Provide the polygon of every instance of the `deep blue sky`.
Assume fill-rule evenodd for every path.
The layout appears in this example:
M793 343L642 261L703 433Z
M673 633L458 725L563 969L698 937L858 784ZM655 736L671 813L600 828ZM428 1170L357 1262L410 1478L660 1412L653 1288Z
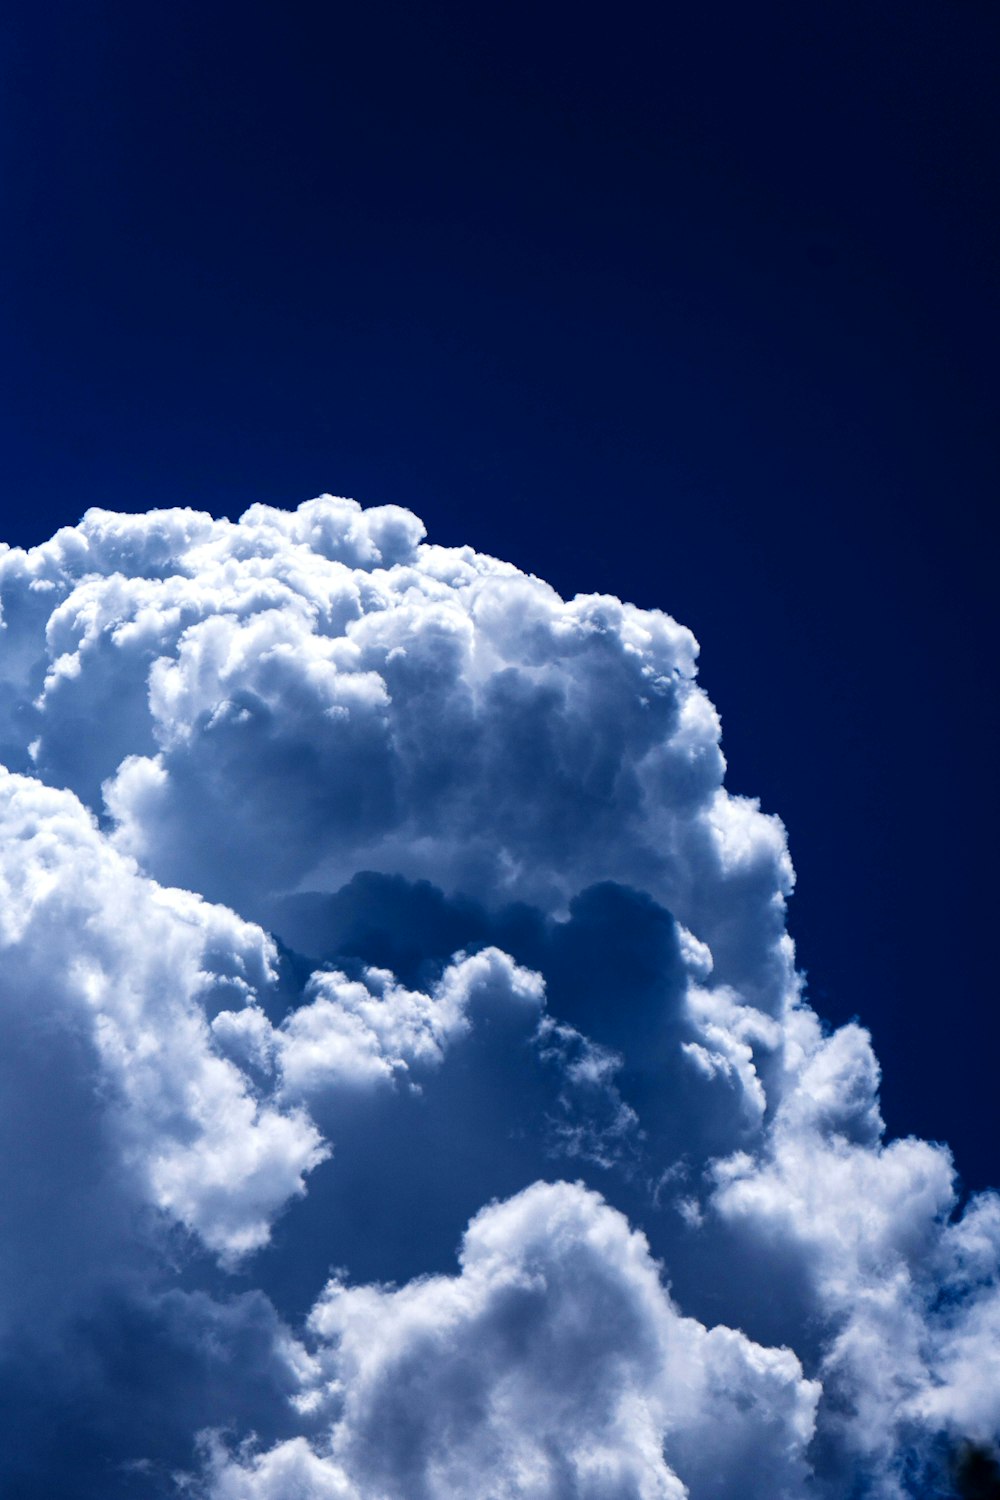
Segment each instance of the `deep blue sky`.
M801 881L790 918L817 1008L835 1020L857 1013L874 1031L891 1127L950 1139L970 1185L998 1181L995 974L996 733L992 513L997 487L997 6L981 1L614 7L587 20L578 7L340 6L171 2L30 5L13 0L0 42L3 231L3 536L37 542L93 504L128 509L187 503L233 516L254 500L290 505L322 490L413 506L440 542L470 542L544 575L564 591L603 590L669 609L702 639L705 683L723 713L731 784L784 816Z

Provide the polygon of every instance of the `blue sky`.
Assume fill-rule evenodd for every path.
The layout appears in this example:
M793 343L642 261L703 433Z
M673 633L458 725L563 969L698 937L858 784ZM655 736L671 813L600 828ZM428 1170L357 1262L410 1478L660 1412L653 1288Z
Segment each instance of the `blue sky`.
M3 539L32 547L94 506L131 513L181 505L234 521L253 504L291 509L321 491L415 511L433 544L473 547L546 580L566 598L592 591L668 612L702 643L701 683L721 713L728 788L783 819L798 880L787 916L814 1009L834 1025L858 1019L872 1032L888 1133L951 1143L963 1191L997 1182L992 851L998 839L990 506L996 494L996 14L984 5L625 9L591 22L561 7L474 16L460 8L113 4L8 9L0 117L8 232L4 237ZM614 973L643 1017L653 973L674 999L670 1048L703 1045L684 1009L666 910L726 958L722 919L708 897L658 865L626 798L593 844L572 841L563 780L519 779L516 741L469 778L478 812L435 800L463 768L461 749L404 794L444 809L417 831L374 819L398 770L381 766L376 740L318 738L306 699L270 702L247 648L247 679L226 688L275 716L266 765L232 743L184 760L186 656L151 725L142 718L148 678L97 658L74 686L60 681L38 722L20 678L4 699L6 764L77 793L152 877L225 903L285 942L278 984L247 978L277 1029L314 963L376 964L431 997L453 953L491 945L545 980L554 1020L626 1058L621 1095L664 1160L708 1161L735 1148L732 1119L688 1101L675 1122L660 1118L629 1027L615 1029L582 979L597 964L586 933L626 930ZM347 1127L337 1104L314 1100L257 1215L210 1209L184 1177L151 1199L200 1245L184 1286L212 1298L238 1233L272 1236L238 1286L260 1300L240 1325L264 1372L238 1412L203 1418L281 1443L270 1320L305 1316L331 1264L330 1224L356 1225L337 1251L358 1279L448 1273L469 1217L553 1172L505 1150L483 1122L474 1160L415 1233L387 1199L368 1202L363 1152L338 1175L317 1155ZM698 1278L696 1257L645 1213L635 1174L598 1164L587 1180L667 1257L682 1312L711 1329L721 1316L766 1346L797 1343L799 1327ZM399 1133L413 1137L393 1190L432 1193L422 1171L486 1087L471 1052L414 1127L403 1090L364 1148L384 1164ZM499 1048L491 1087L523 1100L515 1132L541 1141L554 1069L577 1078L565 1036L524 1076L514 1032ZM596 666L581 675L580 719L608 757L643 760L622 703ZM570 885L500 884L483 872L509 836L513 858L575 869ZM159 562L131 535L108 550L148 581L187 573L189 543L171 538ZM183 1337L160 1306L156 1338L132 1307L136 1345L188 1369ZM166 758L167 793L121 776L114 808L100 791L125 756ZM307 788L334 763L356 790L352 816ZM533 708L496 687L497 722L535 734ZM101 1454L101 1423L93 1417L67 1443ZM58 601L81 582L73 559L54 566ZM572 749L573 798L600 768ZM273 849L302 843L312 858L271 867ZM733 982L745 998L765 981L736 963ZM589 1224L587 1204L533 1206ZM120 1249L123 1286L149 1249ZM190 1434L186 1396L177 1400L178 1451ZM229 933L221 947L245 955L258 939ZM606 1112L565 1130L612 1131ZM536 1243L508 1217L504 1244ZM608 712L622 717L622 742L603 737ZM220 1470L224 1500L244 1481ZM727 1265L724 1235L704 1253Z

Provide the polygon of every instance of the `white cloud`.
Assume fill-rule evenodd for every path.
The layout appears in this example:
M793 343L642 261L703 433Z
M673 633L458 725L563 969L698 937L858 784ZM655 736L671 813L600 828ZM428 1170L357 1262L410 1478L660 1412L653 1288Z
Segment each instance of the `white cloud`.
M96 511L33 553L8 553L0 582L9 639L7 735L46 778L69 784L97 808L103 779L121 843L157 877L251 909L264 897L305 883L335 888L361 867L396 871L474 894L521 897L558 909L574 891L605 877L638 885L658 896L713 948L718 975L774 1011L794 985L782 911L792 874L779 823L723 791L717 716L694 680L695 641L667 616L594 595L565 602L544 583L469 550L423 546L419 522L390 507L371 512L326 496L290 514L255 505L237 525L181 511L127 519Z
M0 1190L0 1396L20 1369L52 1371L71 1328L88 1352L37 1408L82 1411L88 1399L124 1413L116 1441L139 1485L155 1428L112 1366L130 1318L171 1374L164 1471L185 1466L198 1427L231 1424L206 1450L201 1480L219 1500L398 1496L776 1497L919 1496L935 1485L949 1443L1000 1439L1000 1199L981 1194L959 1214L948 1150L919 1140L884 1141L878 1065L860 1025L827 1034L802 999L784 912L793 877L781 822L724 789L718 715L695 681L696 642L668 616L593 595L564 601L544 582L469 549L428 546L415 516L323 496L291 513L255 505L237 524L182 510L123 517L96 510L37 549L0 553L0 999ZM224 1273L265 1288L232 1300ZM346 1273L299 1319L338 1262ZM448 1259L467 1224L459 1273ZM544 1182L572 1171L591 1186Z
M331 1088L348 1089L397 1080L414 1067L434 1067L441 1063L449 1044L470 1031L472 1015L493 1005L523 1007L532 1017L544 1000L541 977L516 965L507 955L492 947L472 956L458 955L429 994L407 990L386 970L366 969L363 983L336 971L315 972L306 988L304 1003L289 1014L278 1029L271 1026L263 1012L255 1007L219 1013L211 1027L221 1045L249 1064L277 1074L281 1093L294 1099Z
M303 1190L305 1176L326 1154L318 1132L302 1112L278 1109L255 1098L244 1076L213 1049L204 1007L225 998L249 999L272 981L273 949L262 930L190 893L157 887L111 846L74 796L0 769L0 937L6 1034L40 1051L51 1043L53 1059L72 1040L77 1066L86 1058L122 1173L135 1195L174 1218L224 1256L236 1256L265 1242L272 1217L288 1198ZM57 1111L61 1079L49 1078Z
M593 1193L566 1183L533 1186L516 1198L481 1211L464 1238L459 1276L429 1278L398 1290L330 1284L312 1312L309 1329L317 1342L316 1367L299 1400L304 1411L331 1424L316 1453L295 1439L261 1457L217 1463L213 1495L262 1500L295 1478L308 1500L328 1495L443 1500L458 1495L518 1496L538 1500L573 1494L584 1500L680 1500L689 1493L777 1500L801 1493L818 1392L789 1351L763 1349L729 1328L707 1329L679 1314L663 1288L644 1239Z
M742 1153L716 1164L712 1210L752 1241L796 1255L811 1287L813 1318L825 1328L818 1368L827 1396L823 1419L828 1437L848 1451L874 1494L895 1500L911 1493L905 1476L918 1454L928 1458L936 1431L988 1442L998 1435L1000 1407L992 1374L1000 1368L997 1334L1000 1215L994 1195L974 1197L962 1218L950 1221L956 1200L950 1154L942 1147L911 1138L884 1144L876 1094L879 1072L866 1031L852 1024L824 1038L810 1012L802 1011L790 1021L797 1064L765 1142L756 1157Z

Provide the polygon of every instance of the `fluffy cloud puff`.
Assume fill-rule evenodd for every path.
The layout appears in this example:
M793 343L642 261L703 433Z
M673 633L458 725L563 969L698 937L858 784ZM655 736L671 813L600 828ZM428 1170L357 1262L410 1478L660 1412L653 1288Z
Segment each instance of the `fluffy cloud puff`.
M2 673L10 752L114 817L117 841L158 877L255 911L264 898L302 885L335 889L361 868L396 872L489 898L525 898L554 911L581 887L607 877L648 889L711 943L719 975L778 1009L793 981L782 913L792 874L779 823L723 791L717 716L694 680L695 640L668 617L593 595L565 603L547 584L473 551L420 545L420 523L392 506L369 511L325 496L291 514L254 506L237 525L181 511L136 518L91 511L81 524L28 553L10 551L0 566L0 590L8 648Z
M0 553L0 822L3 1189L0 1395L34 1416L1 1474L10 1495L156 1495L182 1484L220 1500L405 1496L913 1498L947 1488L950 1456L965 1441L989 1447L1000 1435L1000 1199L981 1194L958 1213L951 1160L944 1147L883 1138L877 1063L861 1026L828 1033L803 1000L784 917L793 875L780 822L724 789L717 714L696 683L694 638L667 616L599 596L564 601L543 582L471 550L432 547L409 512L323 497L289 512L254 506L237 524L182 510L127 517L96 510L37 549Z
M74 796L0 769L0 944L6 1044L18 1051L20 1080L10 1079L15 1098L35 1070L43 1071L56 1100L84 1079L113 1121L118 1170L140 1198L197 1233L210 1248L233 1257L262 1243L271 1217L325 1154L317 1130L302 1114L280 1111L255 1098L242 1074L213 1049L205 1012L222 997L247 999L271 982L273 949L262 930L188 892L161 889L112 847ZM47 1172L36 1162L35 1173L44 1188ZM13 1131L19 1127L16 1108L9 1117Z
M664 1290L644 1239L594 1194L566 1183L537 1184L510 1201L482 1210L464 1235L459 1276L422 1279L400 1290L329 1285L308 1320L317 1351L298 1403L304 1413L332 1424L319 1455L294 1439L268 1454L228 1461L216 1452L213 1492L221 1500L279 1500L294 1476L303 1496L362 1495L438 1500L457 1495L545 1497L578 1496L585 1500L681 1500L690 1493L781 1499L801 1493L818 1392L788 1350L765 1350L728 1328L707 1329L679 1314Z
M411 1070L439 1066L451 1042L469 1032L473 1010L497 1004L537 1012L544 992L539 976L516 966L506 954L488 948L471 957L463 956L449 966L429 995L408 990L387 970L366 969L363 983L330 971L314 973L306 989L304 1002L275 1029L261 1008L253 1006L218 1014L211 1025L217 1041L251 1067L279 1076L281 1093L295 1098L330 1089L344 1090L392 1081Z
M442 1499L455 1494L605 1497L680 1500L690 1492L778 1499L801 1493L819 1386L805 1380L792 1352L762 1349L729 1328L707 1329L678 1313L664 1290L644 1239L591 1192L566 1183L537 1185L475 1217L463 1241L460 1276L431 1278L397 1290L329 1284L309 1319L317 1353L297 1406L332 1423L321 1464L302 1473L306 1496L341 1493ZM295 1440L264 1457L218 1464L213 1487L217 1496L278 1496L282 1464L301 1463L302 1448Z
M867 1034L855 1025L824 1038L811 1012L803 1011L790 1019L796 1068L761 1151L716 1161L709 1211L737 1230L741 1242L780 1247L799 1264L807 1280L811 1316L826 1330L814 1361L825 1391L819 1438L843 1476L863 1472L874 1493L897 1500L931 1485L925 1469L939 1433L990 1444L1000 1430L1000 1345L997 1341L1000 1202L994 1193L978 1195L959 1219L952 1218L957 1198L948 1150L914 1138L884 1143L876 1096L878 1069Z

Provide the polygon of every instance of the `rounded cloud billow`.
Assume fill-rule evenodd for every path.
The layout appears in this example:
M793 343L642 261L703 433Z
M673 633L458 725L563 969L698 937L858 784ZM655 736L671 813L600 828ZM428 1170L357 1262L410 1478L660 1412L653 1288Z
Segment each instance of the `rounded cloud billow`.
M0 554L0 946L2 950L0 1391L20 1438L0 1459L3 1495L90 1500L186 1494L209 1500L791 1500L948 1495L957 1452L987 1450L1000 1436L1000 1198L982 1193L958 1209L952 1162L941 1145L883 1138L877 1060L860 1025L829 1032L804 1000L784 917L793 876L781 822L725 790L717 714L695 680L696 641L668 616L595 595L564 601L545 583L473 550L434 547L408 511L322 497L289 512L255 505L236 523L185 510L125 516L95 510L36 549Z

